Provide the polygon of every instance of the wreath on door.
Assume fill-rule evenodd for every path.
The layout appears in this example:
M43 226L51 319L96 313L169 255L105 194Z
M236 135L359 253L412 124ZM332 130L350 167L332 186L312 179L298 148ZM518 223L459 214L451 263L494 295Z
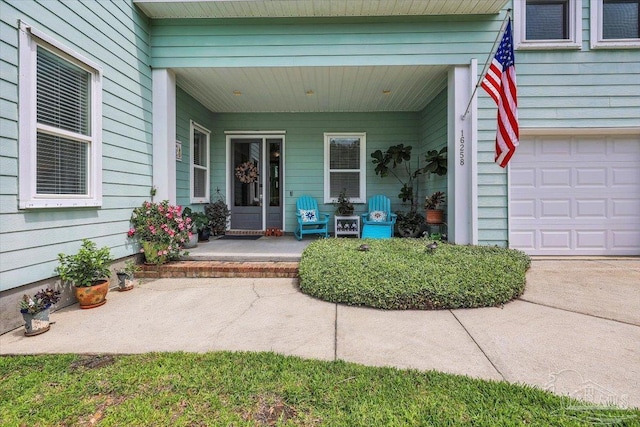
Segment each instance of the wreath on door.
M253 162L249 161L241 164L235 168L235 176L243 183L247 184L256 182L258 178L258 173L256 165Z

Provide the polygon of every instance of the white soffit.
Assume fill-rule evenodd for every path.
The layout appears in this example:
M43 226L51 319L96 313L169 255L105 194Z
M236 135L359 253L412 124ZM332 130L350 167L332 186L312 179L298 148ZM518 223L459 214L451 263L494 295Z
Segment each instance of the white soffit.
M269 17L274 18L307 17L383 16L486 14L494 14L499 12L509 0L169 0L133 0L148 17L157 19L168 18L254 18Z
M265 67L243 68L174 68L177 78L176 84L213 112L362 112L385 111L420 111L446 86L448 66L365 66L361 67Z

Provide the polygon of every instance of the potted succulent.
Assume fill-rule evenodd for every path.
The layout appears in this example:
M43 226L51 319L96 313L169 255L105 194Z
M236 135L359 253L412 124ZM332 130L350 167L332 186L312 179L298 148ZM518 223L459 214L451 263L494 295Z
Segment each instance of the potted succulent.
M441 224L444 222L443 219L444 213L442 209L437 209L440 204L444 203L445 199L445 193L440 191L436 191L425 199L426 222L429 224Z
M133 260L127 260L124 267L116 272L118 279L118 291L127 291L133 289L134 285L134 276L136 272L140 271L140 269Z
M67 255L62 253L58 254L59 265L56 267L56 271L60 276L63 282L71 283L75 289L75 294L81 308L86 309L97 307L106 303L106 295L109 289L109 278L111 274L109 267L112 260L109 248L105 247L98 249L95 243L87 239L83 239L81 247L77 254L71 255Z
M344 187L338 196L337 201L334 205L336 205L336 215L343 216L352 216L354 211L354 206L351 202L349 198L346 194L346 190Z
M20 302L20 311L25 322L25 336L35 336L47 332L50 328L50 310L51 306L59 301L61 292L48 288L39 291L32 297L25 294Z

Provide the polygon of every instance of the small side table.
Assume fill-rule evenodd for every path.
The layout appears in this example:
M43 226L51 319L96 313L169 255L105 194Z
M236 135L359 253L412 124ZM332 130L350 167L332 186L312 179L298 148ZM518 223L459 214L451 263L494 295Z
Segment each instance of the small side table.
M340 216L336 215L334 218L334 228L336 237L348 235L355 235L356 237L360 237L360 217L356 215L350 216Z

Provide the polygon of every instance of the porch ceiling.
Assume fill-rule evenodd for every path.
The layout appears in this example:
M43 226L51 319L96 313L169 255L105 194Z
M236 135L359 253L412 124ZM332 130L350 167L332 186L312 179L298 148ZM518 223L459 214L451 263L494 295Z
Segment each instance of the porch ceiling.
M441 0L133 0L149 18L246 18L269 17L329 17L352 16L392 16L425 15L480 14L490 14L497 13L504 7L508 0L465 0L461 1Z
M448 65L438 66L370 66L348 67L266 67L244 68L174 68L178 85L197 100L213 112L362 112L385 111L419 111L446 86Z

